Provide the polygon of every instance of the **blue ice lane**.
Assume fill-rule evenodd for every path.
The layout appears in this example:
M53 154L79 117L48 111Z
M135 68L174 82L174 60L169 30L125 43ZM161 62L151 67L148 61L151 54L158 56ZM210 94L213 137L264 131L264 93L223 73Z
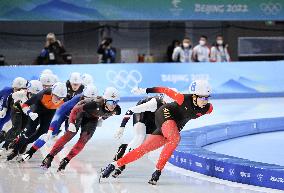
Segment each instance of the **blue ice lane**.
M276 132L253 135L237 138L216 143L203 147L210 151L214 152L247 159L254 161L265 163L274 164L284 166L284 153L283 149L284 145L284 131Z

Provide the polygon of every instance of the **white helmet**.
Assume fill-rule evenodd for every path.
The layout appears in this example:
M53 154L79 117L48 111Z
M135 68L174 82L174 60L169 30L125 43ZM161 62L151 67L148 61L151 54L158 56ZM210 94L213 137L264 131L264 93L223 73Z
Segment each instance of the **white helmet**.
M52 87L52 94L53 94L61 98L63 98L67 96L67 89L66 84L61 82L59 82L55 83Z
M70 83L77 84L82 84L82 79L80 73L76 72L75 72L71 73L71 74L69 79Z
M83 85L88 86L86 85L93 84L94 80L93 82L93 77L89 74L86 73L82 75L82 81Z
M42 71L41 74L41 75L44 74L53 74L52 70L48 69L46 69Z
M43 86L41 82L38 80L33 80L29 81L27 88L27 92L29 92L33 94L36 94L42 90L43 90Z
M189 87L189 91L191 95L192 94L203 96L207 96L211 94L211 88L207 80L196 80L194 81L193 81Z
M52 73L53 80L54 78L55 83L60 81L59 80L59 79L57 75L53 74Z
M163 96L163 101L167 103L175 102L173 101L175 100L165 94ZM175 91L177 92L179 91L175 88L170 88L170 89Z
M88 87L87 85L83 91L83 94L84 96L89 98L93 98L97 97L98 93L98 92L97 88L93 85L88 85Z
M22 77L18 77L14 79L12 85L13 88L19 88L17 89L23 88L27 88L27 80Z
M39 79L42 84L43 85L50 86L54 85L57 81L57 79L58 79L56 75L52 74L41 74L40 78Z
M120 97L119 92L116 88L112 87L107 87L104 92L103 97L104 99L108 100L112 100L116 101L120 100Z

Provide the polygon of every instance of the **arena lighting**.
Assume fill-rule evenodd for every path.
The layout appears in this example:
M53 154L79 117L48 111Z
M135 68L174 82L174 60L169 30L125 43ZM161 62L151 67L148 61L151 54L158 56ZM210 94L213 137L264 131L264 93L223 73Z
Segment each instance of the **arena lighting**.
M275 21L270 21L272 20L268 21L265 21L265 25L268 26L274 26L275 25Z

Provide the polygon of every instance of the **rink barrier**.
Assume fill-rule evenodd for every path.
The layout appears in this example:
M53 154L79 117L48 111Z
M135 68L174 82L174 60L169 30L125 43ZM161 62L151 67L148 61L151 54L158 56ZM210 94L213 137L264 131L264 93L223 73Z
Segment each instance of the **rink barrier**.
M136 101L145 96L138 96L131 93L132 88L137 87L146 88L156 86L163 86L172 88L176 88L179 92L188 93L190 82L195 79L208 79L213 89L212 98L217 99L248 98L271 97L284 97L284 77L282 72L284 71L284 61L263 61L261 62L249 62L215 63L127 63L105 64L90 64L52 65L26 66L22 65L18 66L0 66L0 89L10 85L15 77L21 76L29 80L38 79L42 71L47 68L53 71L59 78L59 80L65 82L69 77L72 72L88 73L94 77L94 83L98 89L100 96L105 88L111 86L115 87L120 91L121 101Z
M284 190L284 167L277 165L251 161L250 160L217 153L204 149L203 147L210 144L239 137L269 132L282 131L284 130L284 117L277 118L270 118L250 120L243 121L239 121L208 126L181 132L181 141L178 147L172 155L169 161L172 164L178 167L199 173L209 176L240 183L264 187L276 189Z

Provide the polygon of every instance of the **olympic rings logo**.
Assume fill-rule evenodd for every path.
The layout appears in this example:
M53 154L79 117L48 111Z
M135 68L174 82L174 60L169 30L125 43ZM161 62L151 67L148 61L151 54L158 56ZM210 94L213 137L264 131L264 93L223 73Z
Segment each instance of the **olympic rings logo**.
M106 76L107 76L107 80L114 84L114 86L118 88L119 89L124 89L127 87L131 89L135 87L138 87L138 85L142 80L142 76L140 72L136 70L132 70L128 72L124 70L122 70L118 72L110 70L111 71L107 71Z
M282 9L282 5L279 3L275 3L275 4L270 2L268 3L261 3L260 5L260 9L267 15L277 15Z

